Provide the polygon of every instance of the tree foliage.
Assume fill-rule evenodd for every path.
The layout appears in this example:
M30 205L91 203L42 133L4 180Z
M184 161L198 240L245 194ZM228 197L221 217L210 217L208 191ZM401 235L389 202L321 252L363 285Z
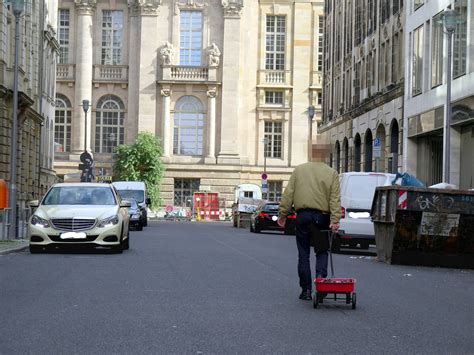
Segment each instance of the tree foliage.
M130 145L119 145L115 150L113 166L113 181L144 181L146 185L148 195L151 200L151 208L154 209L160 205L160 199L159 188L164 172L164 165L161 160L162 154L161 142L153 134L146 132L140 132L134 144Z

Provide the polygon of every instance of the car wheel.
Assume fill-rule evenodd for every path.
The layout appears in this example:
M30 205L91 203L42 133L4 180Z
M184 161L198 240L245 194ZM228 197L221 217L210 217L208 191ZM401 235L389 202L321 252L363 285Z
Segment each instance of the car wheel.
M253 226L252 222L250 222L250 232L254 233L255 231L254 227Z
M147 224L147 218L146 216L143 220L142 228L144 225L146 228Z
M370 249L369 248L369 242L361 242L360 244L360 248L366 250Z
M43 247L41 246L33 245L29 245L29 250L31 254L35 254L43 252Z
M128 235L126 239L122 242L123 246L123 250L129 250L129 242L130 236Z
M142 231L143 229L144 224L141 222L140 222L138 226L135 228L139 231Z
M256 233L260 233L261 232L261 228L256 224L255 223L254 232Z

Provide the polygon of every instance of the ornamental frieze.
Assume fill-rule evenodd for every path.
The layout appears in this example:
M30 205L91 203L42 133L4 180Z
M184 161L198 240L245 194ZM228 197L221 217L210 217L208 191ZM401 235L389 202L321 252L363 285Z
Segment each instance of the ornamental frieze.
M130 15L133 16L143 15L146 16L154 16L158 15L159 8L162 3L162 0L128 0L128 4L130 11Z

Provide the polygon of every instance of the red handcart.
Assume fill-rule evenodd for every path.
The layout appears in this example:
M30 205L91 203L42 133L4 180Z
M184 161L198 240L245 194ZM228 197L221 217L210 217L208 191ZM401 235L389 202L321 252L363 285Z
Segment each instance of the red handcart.
M356 296L355 287L356 279L352 278L335 278L331 248L332 248L333 236L333 231L327 231L329 239L329 253L331 268L331 278L315 278L314 281L316 291L313 296L313 306L315 309L326 300L344 300L348 304L352 304L352 309L356 309Z

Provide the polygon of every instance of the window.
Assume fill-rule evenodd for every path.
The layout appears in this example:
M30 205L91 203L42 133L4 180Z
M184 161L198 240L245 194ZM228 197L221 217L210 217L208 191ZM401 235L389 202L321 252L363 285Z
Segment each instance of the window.
M453 45L453 78L466 74L467 54L467 0L456 0L454 5L454 9L458 15L456 27L454 32Z
M318 92L317 95L317 105L322 105L322 92Z
M202 103L196 97L190 96L184 96L177 101L175 110L174 121L174 135L173 154L180 155L192 155L199 156L203 154L204 115Z
M180 11L180 65L199 66L201 65L202 35L202 12L198 11Z
M355 64L354 73L354 104L357 105L360 103L360 96L361 86L360 88L361 82L361 62L359 62Z
M59 50L59 64L65 64L69 62L69 34L70 18L70 14L68 9L59 9L58 20L58 37L60 49Z
M424 0L414 0L414 10L416 10L424 4Z
M96 111L95 142L95 151L98 153L113 153L114 149L116 146L124 143L124 106L121 100L117 97L109 95L102 98L98 103Z
M279 202L281 200L282 194L282 182L280 181L268 181L268 200L271 201Z
M317 55L317 71L323 71L323 53L324 25L324 17L322 16L318 16L318 32L317 36L318 40Z
M264 137L267 141L265 149L265 156L271 158L282 158L282 129L283 125L282 122L274 122L266 121L264 124Z
M101 65L120 65L122 61L123 26L123 12L121 11L103 10L102 15L102 44Z
M412 96L422 93L422 85L423 63L423 25L413 31L412 36L412 42L413 44L412 48L413 52L412 63Z
M61 95L57 95L56 100L55 118L54 137L54 146L55 152L71 152L71 120L72 114L71 103L65 96Z
M392 83L394 83L398 81L398 75L399 77L398 68L398 63L399 57L398 48L399 42L398 33L397 33L393 36L392 40L391 57L391 77Z
M286 28L286 18L283 16L267 16L266 21L266 62L265 66L266 70L285 70L285 44L286 38L285 34Z
M444 35L442 19L443 17L443 12L441 12L433 17L432 26L433 26L432 31L431 54L431 86L434 87L442 84L443 66L443 41Z
M281 91L266 91L265 94L265 102L266 104L283 105L283 92Z
M362 32L362 8L363 2L361 1L355 1L355 44L357 47L360 43L361 45L363 35Z
M198 192L200 185L200 179L174 179L174 205L183 207L187 206L189 207L192 203L193 196L194 192Z

